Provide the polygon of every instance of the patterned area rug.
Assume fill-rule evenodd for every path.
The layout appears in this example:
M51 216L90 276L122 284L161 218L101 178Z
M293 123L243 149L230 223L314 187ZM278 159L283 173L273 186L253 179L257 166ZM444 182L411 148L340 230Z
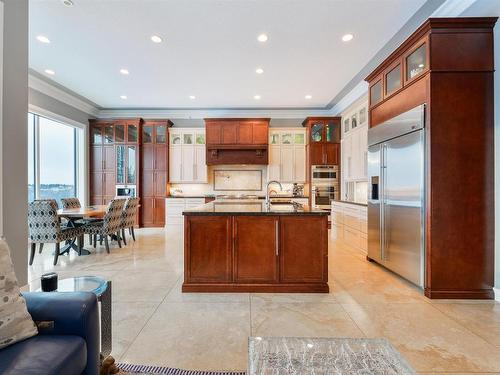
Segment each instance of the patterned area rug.
M127 364L120 364L120 363L116 365L121 369L119 375L245 375L245 372L229 372L225 371L219 372L215 371L195 371L178 369L165 367L155 366L150 366Z

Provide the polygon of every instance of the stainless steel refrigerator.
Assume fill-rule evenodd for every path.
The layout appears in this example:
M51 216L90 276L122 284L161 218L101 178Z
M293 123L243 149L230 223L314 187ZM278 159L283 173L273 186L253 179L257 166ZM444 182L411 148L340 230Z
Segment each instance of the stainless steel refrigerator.
M368 130L368 163L369 193L368 200L368 257L400 275L420 287L424 287L425 257L425 145L425 106L421 105Z

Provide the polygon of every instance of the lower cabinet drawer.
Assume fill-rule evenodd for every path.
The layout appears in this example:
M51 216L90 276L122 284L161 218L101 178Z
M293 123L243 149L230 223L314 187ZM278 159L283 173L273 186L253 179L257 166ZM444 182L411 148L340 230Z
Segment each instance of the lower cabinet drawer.
M359 232L350 228L345 225L344 226L343 236L344 235L343 241L348 245L357 248L359 247Z

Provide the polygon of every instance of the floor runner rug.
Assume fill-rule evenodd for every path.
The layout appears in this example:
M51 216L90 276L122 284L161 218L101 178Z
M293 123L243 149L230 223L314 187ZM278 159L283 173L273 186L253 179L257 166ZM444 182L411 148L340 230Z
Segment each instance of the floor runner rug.
M186 375L245 375L245 372L217 371L184 370L180 369L166 367L156 366L139 365L127 364L120 364L116 364L121 371L120 371L119 375Z

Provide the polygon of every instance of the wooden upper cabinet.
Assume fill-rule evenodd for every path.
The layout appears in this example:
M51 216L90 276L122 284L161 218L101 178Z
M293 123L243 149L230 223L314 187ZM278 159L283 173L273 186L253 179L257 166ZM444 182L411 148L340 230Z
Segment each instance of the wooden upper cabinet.
M220 140L221 138L221 143L227 145L237 144L237 129L238 131L237 125L239 123L224 123L221 128L221 131L222 129Z
M207 144L220 144L221 142L222 125L221 123L211 122L206 122L206 140Z
M248 122L239 122L237 128L237 144L252 144L253 142L253 124Z
M252 143L255 144L267 144L268 134L269 127L268 122L256 122L254 123L253 124L253 128Z
M206 141L207 145L267 145L268 141L268 137L269 119L206 119Z

